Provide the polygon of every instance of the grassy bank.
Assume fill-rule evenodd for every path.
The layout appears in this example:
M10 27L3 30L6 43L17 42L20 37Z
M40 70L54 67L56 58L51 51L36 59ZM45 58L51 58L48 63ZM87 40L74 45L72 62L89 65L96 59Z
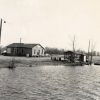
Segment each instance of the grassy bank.
M50 57L18 57L4 56L0 56L0 68L5 68L9 66L13 58L15 66L18 67L32 67L46 65L66 65L66 63L59 61L52 61ZM94 57L93 58L93 62L99 61L100 63L100 57L96 56Z
M18 57L4 56L0 56L0 69L1 67L5 67L9 66L10 62L11 64L12 58L16 67L32 67L39 66L42 65L40 66L45 65L61 65L65 63L58 61L60 62L56 61L52 61L50 57Z

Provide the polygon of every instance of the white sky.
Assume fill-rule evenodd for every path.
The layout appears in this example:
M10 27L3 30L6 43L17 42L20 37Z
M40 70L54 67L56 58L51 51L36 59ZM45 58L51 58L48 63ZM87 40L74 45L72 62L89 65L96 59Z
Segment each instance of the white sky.
M4 19L8 23L4 24L3 23L2 40L2 45L6 45L15 42L19 42L20 38L19 40L20 36L22 38L22 42L27 43L39 43L43 45L45 48L45 46L61 48L66 49L72 49L72 41L75 34L76 38L76 49L80 49L87 50L88 48L88 43L89 39L95 43L95 50L100 51L100 4L100 0L0 0L0 17Z

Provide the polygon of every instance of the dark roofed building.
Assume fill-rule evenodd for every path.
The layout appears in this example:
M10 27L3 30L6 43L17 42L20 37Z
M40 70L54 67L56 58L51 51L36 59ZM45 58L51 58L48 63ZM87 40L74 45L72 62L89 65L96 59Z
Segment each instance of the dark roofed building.
M86 58L85 54L79 52L67 51L65 52L64 53L64 59L66 59L70 62L86 62Z
M7 55L16 56L27 56L25 55L34 56L44 56L44 48L39 44L31 44L17 43L13 43L7 46Z

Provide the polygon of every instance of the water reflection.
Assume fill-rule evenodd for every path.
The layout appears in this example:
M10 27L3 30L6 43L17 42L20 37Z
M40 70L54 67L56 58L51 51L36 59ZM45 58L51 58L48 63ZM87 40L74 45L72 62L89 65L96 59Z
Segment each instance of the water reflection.
M100 67L98 66L78 66L74 67L68 66L41 66L39 67L17 67L13 70L9 70L8 68L1 68L0 71L0 100L48 100L46 99L51 100L100 100Z

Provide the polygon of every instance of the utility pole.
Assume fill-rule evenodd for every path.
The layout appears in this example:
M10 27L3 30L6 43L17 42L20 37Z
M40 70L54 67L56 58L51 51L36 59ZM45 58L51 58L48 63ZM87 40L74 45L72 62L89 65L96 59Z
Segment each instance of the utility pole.
M1 37L2 27L2 23L6 23L6 21L4 21L1 17L0 24L0 55L1 53Z
M91 60L90 58L91 65L93 62L93 54L95 46L94 42L93 44L92 42L91 49Z
M74 38L72 42L73 48L73 59L72 57L74 63L75 61L75 36L74 34Z
M21 45L21 40L22 40L20 37L20 43Z
M75 37L74 35L73 44L73 52L75 52Z
M90 51L90 41L89 39L88 51L88 61L89 63L89 59Z
M91 65L92 64L93 56L94 46L95 46L92 42L92 45L89 39L88 53L88 64ZM91 47L91 48L90 49L90 47Z
M1 37L2 25L2 19L1 17L0 24L0 45L1 43Z

